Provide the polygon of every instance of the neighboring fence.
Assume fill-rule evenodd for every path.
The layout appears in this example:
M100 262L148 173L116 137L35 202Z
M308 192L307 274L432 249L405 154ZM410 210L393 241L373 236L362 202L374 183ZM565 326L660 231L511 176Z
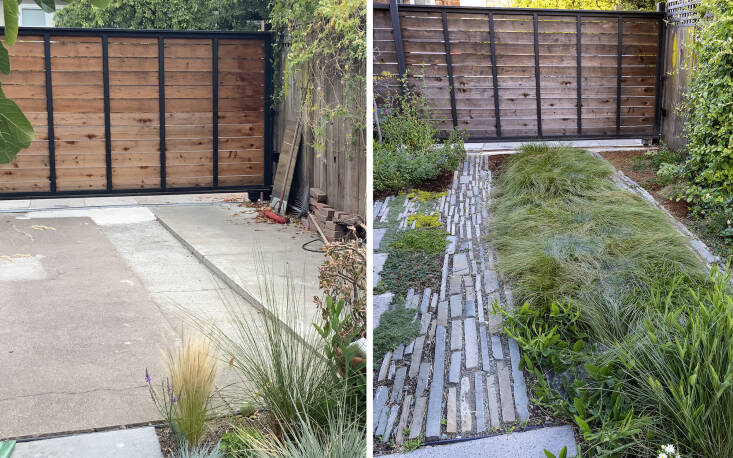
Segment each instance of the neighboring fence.
M399 75L407 74L407 84L426 95L435 122L443 134L453 128L465 129L473 141L483 140L544 138L551 139L588 138L657 137L660 131L659 101L661 81L661 62L664 32L663 13L412 6L393 2L389 4L374 4L374 56L375 94L381 98L400 89Z
M665 81L662 102L662 137L666 145L671 149L675 150L685 147L687 140L683 134L685 119L679 111L679 106L683 101L690 79L690 71L693 62L694 28L699 19L699 15L697 11L698 1L681 0L669 0L666 5L667 19L668 23L665 35Z
M0 75L3 91L24 110L36 130L36 140L9 165L0 165L0 198L83 194L186 192L237 190L269 190L272 182L270 113L266 102L271 91L270 33L256 33L139 31L35 28L20 30L18 42L11 48L11 75Z
M315 139L312 130L306 127L303 133L303 139L294 177L292 193L298 193L297 201L310 188L319 188L327 194L328 204L335 209L360 216L366 221L367 190L366 146L363 131L354 137L354 126L338 117L328 125L323 133L324 148L321 152L312 146ZM298 116L308 117L308 126L315 123L322 117L318 110L306 112L297 82L304 77L298 73L288 83L288 96L279 107L275 123L275 140L280 143L287 120L296 120ZM345 104L344 86L325 91L329 102L339 101ZM330 84L323 80L321 87L329 88ZM277 146L276 150L281 152L281 147Z

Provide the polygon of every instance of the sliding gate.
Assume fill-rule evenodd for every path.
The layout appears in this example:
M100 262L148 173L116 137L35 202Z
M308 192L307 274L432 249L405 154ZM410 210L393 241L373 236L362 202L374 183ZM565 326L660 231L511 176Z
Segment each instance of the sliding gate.
M393 0L388 4L374 4L374 64L375 94L378 101L403 88L403 83L426 96L433 120L443 135L454 128L465 129L471 141L498 140L659 137L660 105L664 27L664 13L420 6L400 4Z
M25 28L20 30L18 42L10 48L11 74L0 76L3 92L20 106L34 127L36 136L30 148L21 151L11 164L0 165L0 198L42 196L241 191L269 191L272 185L271 128L269 102L271 91L270 32L245 33L178 31L147 31Z

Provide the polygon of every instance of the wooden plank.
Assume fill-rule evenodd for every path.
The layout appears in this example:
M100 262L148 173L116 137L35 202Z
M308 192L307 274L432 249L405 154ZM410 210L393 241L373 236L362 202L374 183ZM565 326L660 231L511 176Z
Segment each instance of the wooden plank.
M146 72L157 72L158 68L158 57L149 58L151 57L109 57L109 68L110 72L118 71L131 72L145 71Z

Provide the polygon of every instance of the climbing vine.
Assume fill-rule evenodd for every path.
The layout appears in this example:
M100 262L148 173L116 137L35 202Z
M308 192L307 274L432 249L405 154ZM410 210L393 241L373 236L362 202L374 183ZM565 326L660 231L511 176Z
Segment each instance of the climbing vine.
M707 0L700 6L704 19L696 26L693 53L695 57L691 69L691 78L683 109L688 119L684 129L688 140L688 157L681 171L689 181L683 194L686 199L695 205L695 211L707 217L720 216L725 223L720 235L733 242L733 76L730 71L733 66L733 3L729 0Z
M278 56L280 51L286 52L280 84L276 91L276 100L284 99L290 89L287 82L294 81L293 88L301 92L303 119L314 134L314 149L323 152L329 140L326 133L328 126L338 120L344 120L353 128L350 137L353 146L362 145L365 135L366 12L366 1L359 0L272 0L269 20L272 28L278 35L274 55Z

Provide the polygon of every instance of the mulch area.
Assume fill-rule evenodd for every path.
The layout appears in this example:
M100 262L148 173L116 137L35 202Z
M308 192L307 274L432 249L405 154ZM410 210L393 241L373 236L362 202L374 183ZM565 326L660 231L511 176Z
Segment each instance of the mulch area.
M656 172L652 170L634 170L633 166L636 162L636 158L644 155L643 151L612 151L599 153L617 169L620 170L630 178L647 190L654 198L658 202L676 218L686 226L690 226L689 214L690 210L687 202L670 200L663 196L660 192L662 188L655 182L656 176Z
M211 447L216 447L223 435L233 429L233 424L244 427L252 427L256 428L264 433L268 431L278 431L277 422L272 414L264 411L259 411L249 417L238 416L213 419L207 422L207 430L200 444ZM177 446L168 426L159 426L155 428L158 436L159 442L164 458L175 458L179 456Z

